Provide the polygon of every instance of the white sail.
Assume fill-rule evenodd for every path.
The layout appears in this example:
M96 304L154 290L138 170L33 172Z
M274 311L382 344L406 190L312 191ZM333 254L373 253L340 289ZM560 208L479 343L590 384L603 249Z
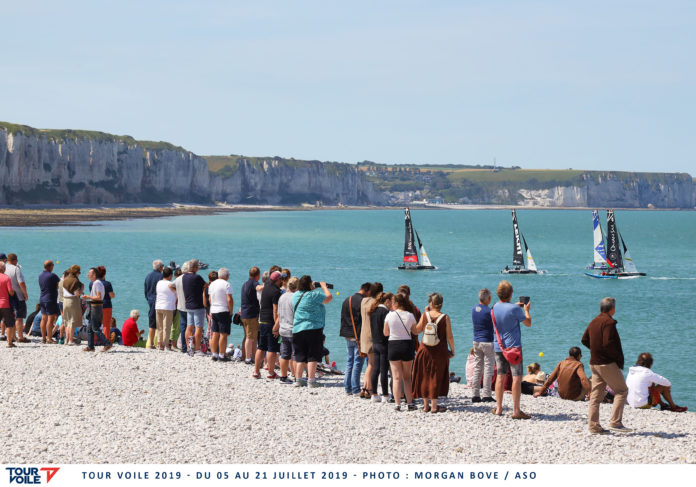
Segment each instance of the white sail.
M426 251L424 246L422 244L419 251L420 263L420 264L424 266L432 266L432 265L429 259Z
M604 244L604 240L597 210L593 210L593 237L594 241L593 243L594 263L596 267L606 266L607 262Z
M626 249L624 253L623 260L624 272L631 273L637 273L639 272L636 267L627 249Z
M527 259L527 268L528 270L537 271L537 268L534 260L531 253L531 250L527 247L526 253Z

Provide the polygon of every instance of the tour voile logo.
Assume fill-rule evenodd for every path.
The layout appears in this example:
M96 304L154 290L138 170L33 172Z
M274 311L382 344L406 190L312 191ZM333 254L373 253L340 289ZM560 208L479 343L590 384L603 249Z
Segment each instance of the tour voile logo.
M35 485L43 483L42 478L43 477L42 472L46 472L45 481L48 484L59 470L59 467L6 467L6 469L9 473L9 484Z

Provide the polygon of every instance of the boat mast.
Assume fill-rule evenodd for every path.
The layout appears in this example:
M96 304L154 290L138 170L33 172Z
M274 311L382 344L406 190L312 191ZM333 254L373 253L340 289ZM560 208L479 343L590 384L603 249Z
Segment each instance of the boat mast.
M513 228L513 266L519 266L525 268L524 259L521 245L520 236L515 209L512 210Z

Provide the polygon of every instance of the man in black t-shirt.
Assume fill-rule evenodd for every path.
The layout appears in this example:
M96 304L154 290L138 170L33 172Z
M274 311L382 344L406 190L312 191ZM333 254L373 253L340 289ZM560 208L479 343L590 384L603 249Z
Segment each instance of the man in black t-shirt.
M206 311L204 306L203 297L205 282L201 276L197 274L199 267L199 262L196 258L189 262L189 268L190 272L184 275L182 279L182 285L186 302L187 316L186 340L188 341L190 337L194 337L193 349L189 354L200 351L200 348L205 320Z
M274 379L278 377L275 371L275 366L278 352L280 351L280 344L278 343L279 331L279 326L278 303L281 293L280 287L285 275L275 270L270 276L268 281L264 287L261 296L259 318L259 337L258 348L255 358L255 367L253 375L254 378L260 378L260 370L264 357L264 352L266 352L266 360L268 372L267 378Z

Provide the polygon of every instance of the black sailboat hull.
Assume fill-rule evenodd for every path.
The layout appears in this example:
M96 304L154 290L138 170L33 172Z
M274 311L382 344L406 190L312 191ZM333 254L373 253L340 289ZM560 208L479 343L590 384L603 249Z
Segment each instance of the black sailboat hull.
M522 269L503 269L502 271L501 269L501 274L536 274L540 273L536 270Z
M414 265L401 265L397 267L400 270L431 270L436 269L438 268L434 266Z

